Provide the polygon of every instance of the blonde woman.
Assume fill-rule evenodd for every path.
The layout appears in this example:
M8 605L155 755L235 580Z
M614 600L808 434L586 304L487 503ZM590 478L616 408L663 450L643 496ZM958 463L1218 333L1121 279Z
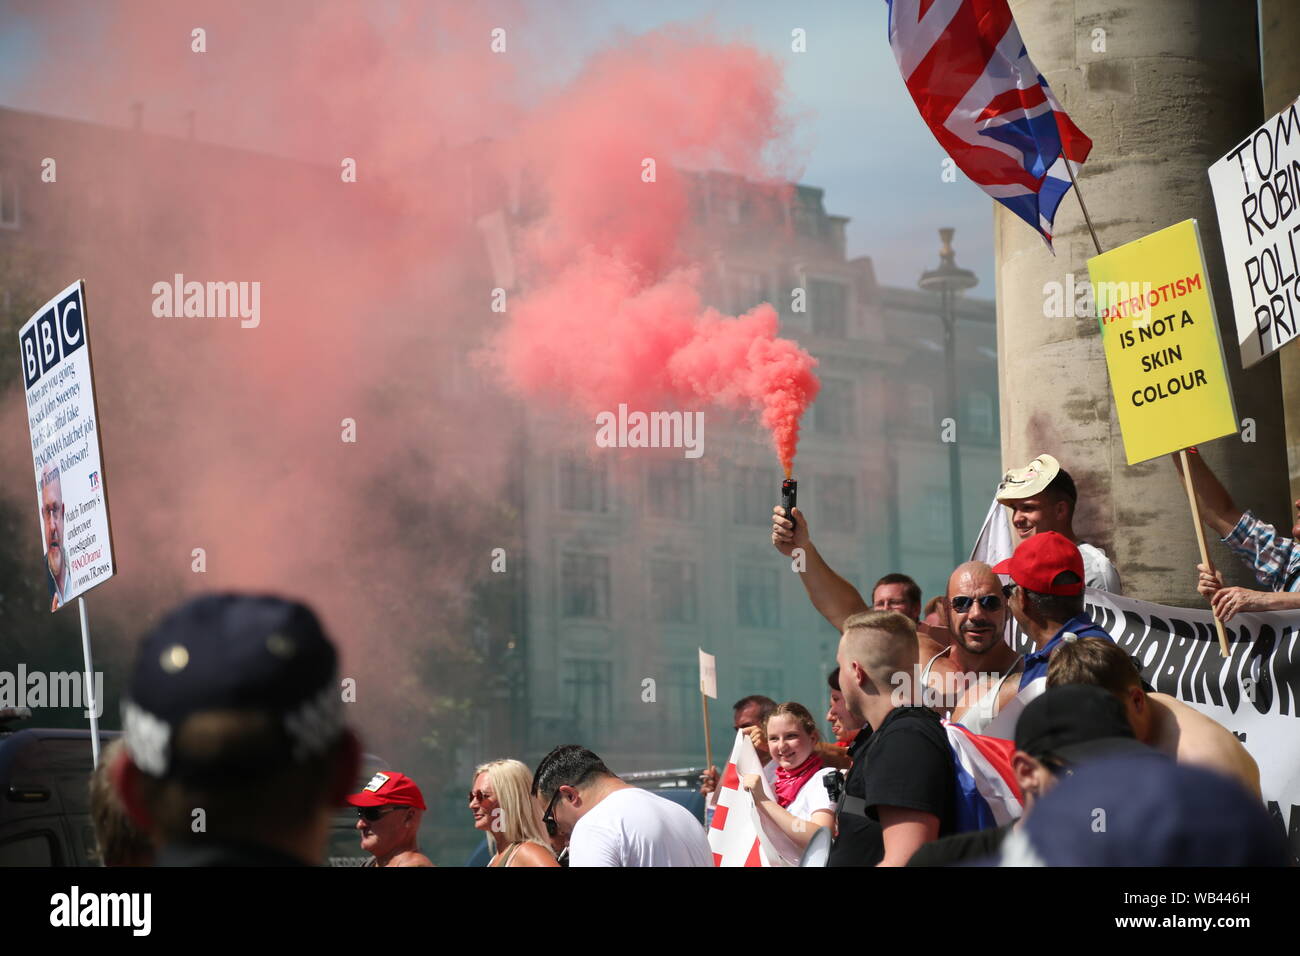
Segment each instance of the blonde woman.
M512 759L501 759L477 766L469 797L469 807L473 814L475 828L484 832L495 854L488 867L522 866L559 867L542 825L541 813L531 794L532 774L522 762Z

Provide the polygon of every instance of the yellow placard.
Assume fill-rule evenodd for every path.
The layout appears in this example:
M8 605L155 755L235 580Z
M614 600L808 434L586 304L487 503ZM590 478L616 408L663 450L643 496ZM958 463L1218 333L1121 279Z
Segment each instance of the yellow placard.
M1128 463L1132 465L1237 431L1236 416L1196 220L1189 219L1090 259L1088 264L1113 393Z

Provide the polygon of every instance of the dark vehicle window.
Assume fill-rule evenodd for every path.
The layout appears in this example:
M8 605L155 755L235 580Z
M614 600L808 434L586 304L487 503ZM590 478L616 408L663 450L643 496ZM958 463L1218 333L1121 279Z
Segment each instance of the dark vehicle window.
M57 855L52 835L46 832L23 835L0 844L0 867L49 867L57 865Z

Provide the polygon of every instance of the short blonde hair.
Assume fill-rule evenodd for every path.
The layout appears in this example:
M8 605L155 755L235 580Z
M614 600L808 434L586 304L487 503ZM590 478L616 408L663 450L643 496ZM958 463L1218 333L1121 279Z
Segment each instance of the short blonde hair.
M843 640L850 657L858 662L874 681L888 686L894 674L911 672L918 659L919 649L915 622L901 613L891 611L871 610L852 615L844 621Z
M478 765L475 769L474 779L485 772L493 790L500 813L491 823L491 831L487 835L488 844L495 850L494 832L502 832L510 844L529 842L538 844L549 852L553 852L542 823L542 815L532 795L532 774L523 763L515 759L499 759Z

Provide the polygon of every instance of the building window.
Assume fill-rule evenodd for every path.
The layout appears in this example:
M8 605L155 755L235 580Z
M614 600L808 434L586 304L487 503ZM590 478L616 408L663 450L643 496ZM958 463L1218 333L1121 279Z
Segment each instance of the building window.
M801 186L796 188L796 192L792 202L791 213L796 234L817 238L823 237L826 233L826 222L820 191Z
M813 427L816 432L827 435L842 436L852 436L855 432L855 403L853 382L847 380L823 377L821 390L813 406Z
M809 284L809 303L813 332L818 335L837 338L845 338L847 334L847 290L845 285L839 282L815 279L810 279Z
M728 274L731 290L731 301L732 311L737 315L743 314L758 305L770 301L767 276L761 272L739 269L729 269Z
M612 687L612 665L609 661L586 660L565 660L563 674L563 692L568 711L579 733L596 741L609 739L613 728Z
M935 423L934 403L933 392L929 386L917 383L909 383L906 390L908 406L908 419L912 426L929 429L934 427Z
M562 559L561 579L562 599L562 614L566 617L607 619L609 615L610 582L608 556L600 555L565 553Z
M649 464L646 475L646 493L647 513L653 518L666 518L685 521L694 519L694 472L691 461L656 461Z
M649 562L651 615L654 620L667 623L692 624L696 621L697 607L695 565L691 562L666 559L656 559Z
M579 455L560 455L558 463L559 500L561 509L570 511L604 513L609 511L607 472L604 462L596 462Z
M987 439L992 437L994 432L994 415L993 400L991 395L982 391L975 391L970 394L967 400L970 434L974 437Z
M771 629L779 627L779 582L777 570L739 565L736 569L737 618L740 625L746 627Z
M817 522L819 527L846 533L856 533L856 512L855 481L852 476L836 475L824 475L815 477L814 484Z
M700 701L698 662L693 664L672 664L668 669L667 701L671 723L681 731L689 731L697 727L702 718L702 707Z
M18 229L20 225L20 206L17 182L12 172L7 170L0 170L0 228L13 229Z
M924 530L925 540L931 544L950 544L952 536L951 499L949 488L925 488L923 500L922 526Z
M780 483L777 475L772 470L738 466L735 471L735 488L733 498L733 520L735 524L762 526L771 524L773 504L779 504Z
M740 670L741 686L744 695L761 694L779 702L785 699L782 670L778 668L741 666Z

